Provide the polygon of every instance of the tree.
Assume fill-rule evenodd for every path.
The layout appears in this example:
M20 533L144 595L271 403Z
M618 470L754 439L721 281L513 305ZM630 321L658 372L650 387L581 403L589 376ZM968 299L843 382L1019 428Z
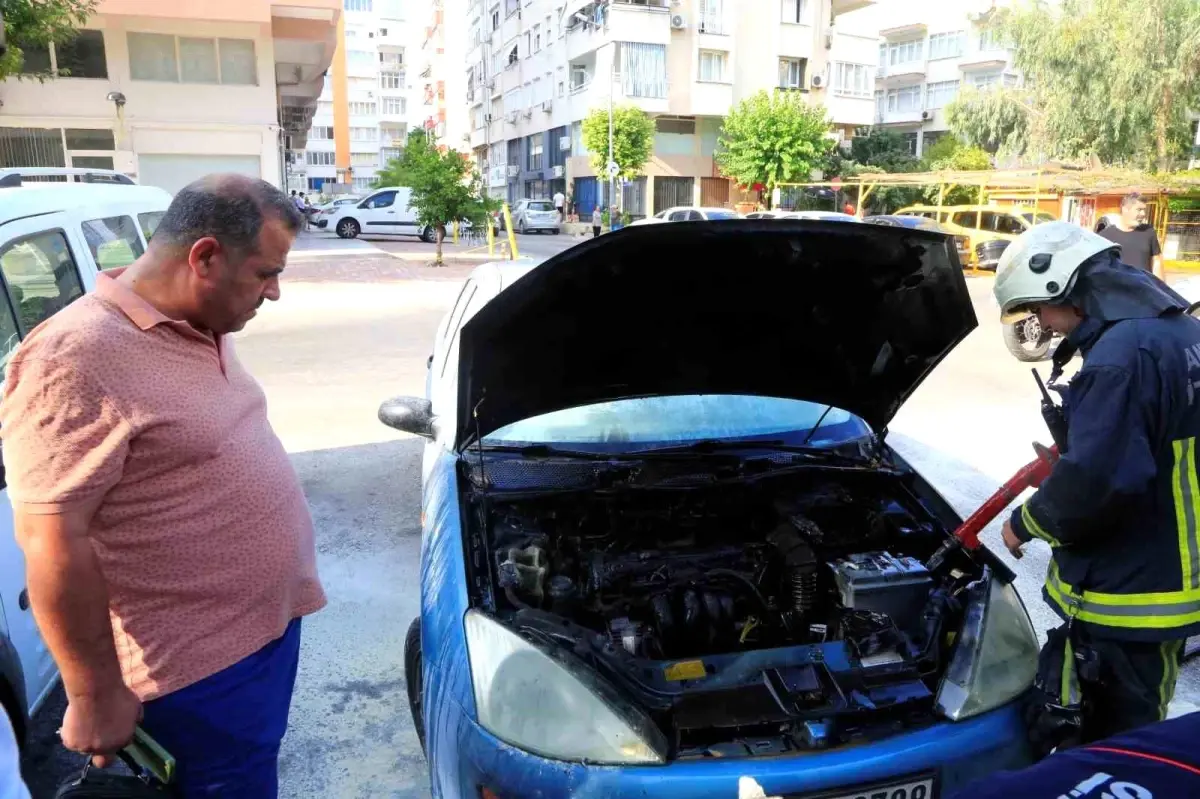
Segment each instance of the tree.
M1025 149L1052 158L1097 157L1107 163L1156 166L1160 170L1168 169L1182 148L1188 129L1186 112L1200 104L1200 3L1195 0L1148 0L1139 4L1125 0L1060 0L1054 4L1037 0L997 12L992 25L1013 47L1014 65L1025 77L1029 92L1030 138Z
M417 130L410 133L401 157L390 160L378 174L376 185L406 186L411 189L410 205L415 209L418 226L433 227L436 236L435 267L444 265L442 248L447 225L453 222L466 222L480 226L492 224L489 214L496 204L484 196L481 177L468 157L452 149L440 150L431 143L424 131Z
M911 152L909 143L903 134L884 128L872 128L864 134L855 136L851 141L850 155L854 165L845 172L848 177L867 176L884 172L894 174L920 171L922 167L921 161ZM870 210L880 213L887 213L920 201L921 195L919 188L896 186L877 186L867 197L865 204Z
M928 147L923 156L924 170L932 172L955 171L982 171L992 169L991 158L987 152L977 147L965 145L952 136L946 136ZM975 204L980 201L978 187L962 185L948 186L944 189L939 185L931 185L923 188L923 200L930 204L937 204L940 198L943 205Z
M947 123L955 136L971 146L1000 155L1023 155L1029 146L1033 99L1026 90L1012 88L984 91L966 89L945 110Z
M725 174L744 186L762 185L769 200L777 184L807 181L813 169L823 165L834 142L827 136L830 129L825 108L808 104L798 92L778 91L768 94L765 90L747 98L733 108L725 119L719 137L715 160Z
M50 44L63 44L71 41L95 9L96 0L3 0L0 4L2 10L7 49L0 59L0 80L9 76L32 77L43 80L50 76L48 60L45 64L26 63L26 51L43 53ZM66 74L65 68L59 73Z
M609 157L609 115L607 109L595 109L582 122L583 144L592 154L592 168L603 180L608 178L607 165L611 159L620 167L619 178L631 180L639 176L652 151L655 128L653 120L642 110L634 106L617 106L612 109L613 129L613 158Z

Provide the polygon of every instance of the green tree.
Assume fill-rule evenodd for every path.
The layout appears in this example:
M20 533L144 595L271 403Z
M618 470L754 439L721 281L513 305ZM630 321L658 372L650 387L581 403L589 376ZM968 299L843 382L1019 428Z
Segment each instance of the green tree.
M808 104L799 93L783 91L771 92L761 91L735 106L725 119L720 133L715 160L725 174L744 186L762 185L769 200L776 186L781 183L808 181L812 170L823 165L834 142L827 136L830 128L825 108Z
M952 136L945 136L928 148L923 155L924 170L932 172L959 171L981 171L993 169L990 155L981 148L965 145ZM947 187L941 197L942 204L947 205L974 204L979 202L979 190L977 186L957 185ZM937 204L942 188L938 185L932 185L922 188L922 199L928 204Z
M447 226L453 222L466 222L478 226L491 224L489 213L497 204L484 196L481 177L467 156L451 149L442 150L434 146L422 130L411 132L401 156L388 162L378 174L375 185L407 186L411 189L410 205L415 209L418 225L435 229L436 248L434 266L444 266L442 247Z
M903 134L886 128L873 128L851 139L850 157L853 165L843 173L847 177L868 177L872 174L887 173L891 174L916 172L922 169L921 160L912 154L908 141ZM888 213L921 200L920 188L901 186L877 186L867 197L864 210L876 213ZM858 206L859 202L856 196L854 203Z
M985 91L966 89L945 108L947 123L955 136L970 145L995 154L1021 156L1029 148L1030 127L1034 119L1032 109L1034 100L1026 89L1004 88Z
M620 169L619 178L630 180L639 176L653 149L655 126L653 120L642 110L634 106L615 106L612 111L613 127L613 158ZM603 179L608 179L607 166L610 160L609 151L609 115L607 109L595 109L582 122L583 143L587 150L592 153L592 169Z
M44 56L48 45L70 43L95 8L95 0L1 0L0 7L2 12L7 46L6 52L0 59L0 79L12 76L32 77L43 80L49 77L48 62L36 64L31 56L27 65L26 50L32 55L39 52ZM59 74L68 74L64 68Z
M1046 157L1061 158L1097 157L1106 162L1170 169L1174 157L1180 155L1188 130L1186 111L1200 105L1200 3L1195 0L1146 0L1140 4L1124 0L1032 0L997 12L991 25L1013 46L1014 66L1025 76L1029 97L1029 138L1023 150Z

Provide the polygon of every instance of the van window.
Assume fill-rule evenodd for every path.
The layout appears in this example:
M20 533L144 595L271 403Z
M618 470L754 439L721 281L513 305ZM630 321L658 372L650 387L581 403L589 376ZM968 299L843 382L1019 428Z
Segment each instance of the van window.
M4 367L20 342L18 327L12 306L7 300L0 300L0 370Z
M360 207L369 209L372 208L383 208L392 206L396 200L397 191L385 191L368 198Z
M972 211L970 212L959 212L954 214L952 218L953 224L966 228L975 229L979 218L977 212Z
M146 242L150 241L152 236L165 214L165 211L155 211L153 212L146 212L138 214L138 219Z
M144 252L134 221L130 216L118 216L82 222L83 233L94 259L99 269L106 270L128 266Z
M19 330L22 336L84 293L78 270L65 236L60 229L36 234L12 243L0 253L0 270L3 274L11 301L16 311Z
M1019 235L1025 232L1026 227L1018 217L1007 214L995 214L995 228L996 232L1014 235Z

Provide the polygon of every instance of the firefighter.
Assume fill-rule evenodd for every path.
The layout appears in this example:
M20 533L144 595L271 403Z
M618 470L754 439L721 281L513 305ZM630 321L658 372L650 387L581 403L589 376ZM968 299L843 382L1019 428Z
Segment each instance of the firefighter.
M1200 632L1200 487L1197 453L1200 431L1200 322L1186 314L1187 301L1149 273L1120 263L1118 245L1074 224L1055 222L1039 225L1019 236L1001 256L993 292L1006 322L1034 312L1044 326L1066 337L1055 353L1055 375L1077 350L1084 364L1062 393L1067 428L1064 452L1046 481L1004 524L1003 541L1015 558L1032 538L1042 539L1053 551L1042 595L1065 624L1050 633L1039 660L1035 696L1028 719L1035 748L1044 754L1057 747L1093 741L1163 719L1174 692L1185 637Z

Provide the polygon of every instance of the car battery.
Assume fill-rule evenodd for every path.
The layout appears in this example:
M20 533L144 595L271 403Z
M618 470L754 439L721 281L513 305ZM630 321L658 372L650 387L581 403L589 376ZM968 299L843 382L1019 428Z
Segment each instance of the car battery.
M886 614L902 630L913 629L919 620L932 585L932 578L923 564L915 558L904 556L898 557L886 552L872 552L851 555L828 564L832 570L841 601L845 608Z

